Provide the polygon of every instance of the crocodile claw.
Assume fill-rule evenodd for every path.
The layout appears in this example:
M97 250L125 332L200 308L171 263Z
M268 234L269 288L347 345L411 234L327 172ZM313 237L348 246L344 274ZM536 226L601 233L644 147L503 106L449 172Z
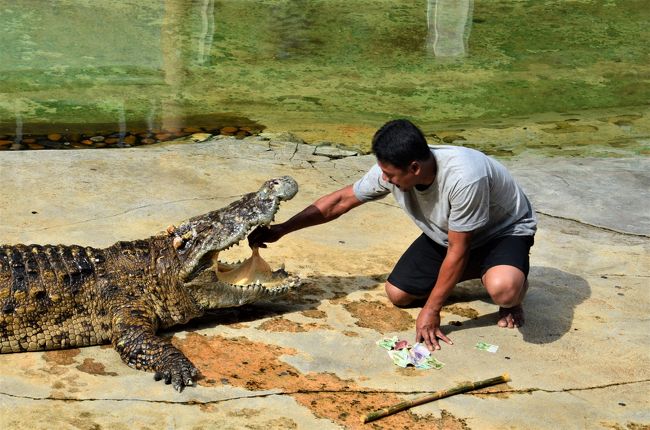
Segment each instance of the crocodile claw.
M169 364L164 365L165 368L155 372L154 376L154 380L158 381L163 380L167 385L171 384L174 389L179 392L183 391L184 387L194 385L194 378L199 374L198 370L184 357L182 357Z

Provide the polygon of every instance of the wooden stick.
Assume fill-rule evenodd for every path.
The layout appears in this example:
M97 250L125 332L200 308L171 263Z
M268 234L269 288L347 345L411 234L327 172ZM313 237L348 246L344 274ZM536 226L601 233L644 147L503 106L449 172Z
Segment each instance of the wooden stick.
M499 376L480 381L463 383L450 389L442 390L436 392L419 398L402 402L370 413L362 417L362 423L367 423L407 409L416 406L443 398L486 387L510 381L509 373L505 373Z

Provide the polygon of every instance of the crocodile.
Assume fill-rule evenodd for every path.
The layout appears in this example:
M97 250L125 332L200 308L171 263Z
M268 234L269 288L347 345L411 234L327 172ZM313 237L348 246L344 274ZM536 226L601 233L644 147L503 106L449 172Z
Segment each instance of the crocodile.
M299 187L293 178L284 176L266 181L257 192L249 193L225 207L187 220L146 239L117 242L108 248L97 248L74 245L0 245L0 352L5 353L51 350L111 343L124 362L130 367L154 373L154 380L162 380L178 391L194 384L200 373L186 356L168 341L156 335L159 330L186 323L212 309L234 307L281 295L300 285L300 279L281 268L273 271L254 247L252 258L232 264L219 258L219 254L242 241L254 227L271 224L281 202L293 198Z

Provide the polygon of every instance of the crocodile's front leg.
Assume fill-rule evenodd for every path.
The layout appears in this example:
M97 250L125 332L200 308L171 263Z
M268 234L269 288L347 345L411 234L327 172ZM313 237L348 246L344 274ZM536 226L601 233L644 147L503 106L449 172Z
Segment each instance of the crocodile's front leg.
M142 303L132 301L127 304L123 304L114 310L112 322L112 344L126 364L137 369L155 372L155 380L164 379L165 383L170 384L178 391L182 391L185 386L192 386L198 371L185 355L169 343L156 335L157 321L155 314Z

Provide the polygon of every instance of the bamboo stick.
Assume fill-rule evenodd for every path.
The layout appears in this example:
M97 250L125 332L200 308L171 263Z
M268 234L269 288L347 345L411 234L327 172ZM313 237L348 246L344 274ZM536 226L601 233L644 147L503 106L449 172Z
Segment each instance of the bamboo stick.
M468 382L460 384L455 387L449 389L436 391L436 392L422 397L410 400L404 401L386 408L380 409L363 416L361 419L362 423L367 423L387 416L410 408L416 406L443 398L502 383L510 381L509 373L505 373L499 376L476 382Z

